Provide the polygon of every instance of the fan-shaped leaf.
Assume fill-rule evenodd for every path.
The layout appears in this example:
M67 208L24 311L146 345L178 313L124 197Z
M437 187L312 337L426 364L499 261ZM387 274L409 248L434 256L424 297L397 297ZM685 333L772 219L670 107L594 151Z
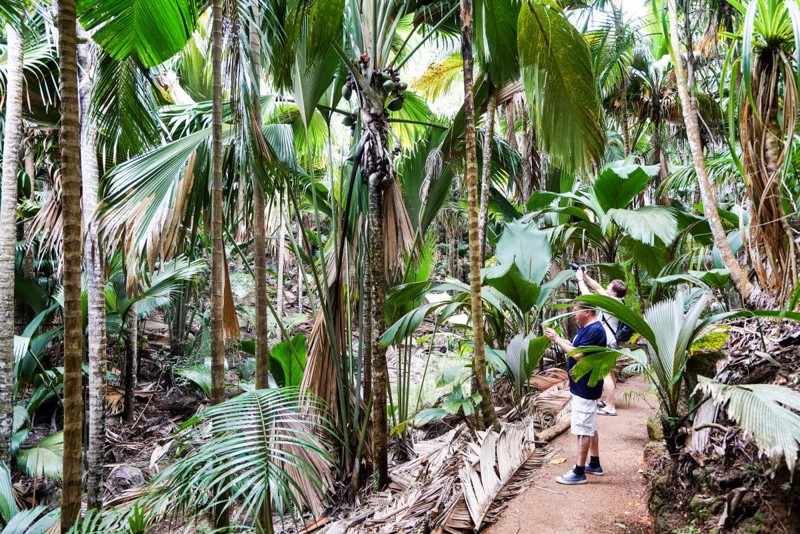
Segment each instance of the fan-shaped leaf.
M716 402L724 406L729 417L754 438L760 449L775 466L784 458L790 472L794 469L797 459L797 452L800 445L800 405L800 393L785 387L771 384L757 384L736 386L724 384L705 377L698 376L698 388L713 397Z
M569 21L565 16L550 5L528 1L523 3L518 23L518 46L526 94L534 109L535 123L540 130L542 147L564 166L570 168L587 168L602 159L605 143L604 131L600 123L600 108L596 82L588 46L583 36Z
M88 30L99 28L92 38L115 59L121 60L135 54L147 66L156 66L170 58L183 48L191 37L198 17L196 0L79 0L78 5L78 13L82 24Z
M16 460L19 467L25 474L31 477L44 477L57 481L61 479L62 470L63 448L63 432L57 432L48 436L36 443L33 447L22 449L18 452Z
M603 222L604 229L609 222L613 222L625 230L629 237L648 245L656 245L656 236L668 247L678 235L677 222L674 214L670 209L659 206L646 206L635 210L623 209L612 209L608 211Z
M600 173L592 188L593 193L603 211L607 211L614 208L620 209L627 208L631 201L646 188L651 178L658 173L658 166L642 166L633 164L626 161L619 161L608 165Z

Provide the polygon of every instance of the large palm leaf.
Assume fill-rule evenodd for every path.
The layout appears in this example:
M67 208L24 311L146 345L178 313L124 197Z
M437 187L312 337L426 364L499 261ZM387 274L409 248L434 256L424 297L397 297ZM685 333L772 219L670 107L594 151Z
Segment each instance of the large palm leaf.
M235 501L239 504L233 516L234 522L243 523L249 518L256 517L267 495L271 495L282 514L308 505L318 514L332 483L330 457L318 436L328 431L322 420L311 421L302 415L304 408L311 400L301 402L297 397L297 389L270 389L244 393L225 402L211 407L185 425L181 444L195 447L163 471L151 482L155 493L146 499L149 506L165 515L183 514L186 519L217 507L232 508ZM197 441L202 435L209 439ZM209 426L212 434L206 434Z
M135 55L145 66L155 66L165 61L181 50L191 37L197 22L198 12L198 3L194 0L82 0L78 5L78 11L81 22L87 30L97 29L93 39L115 59L121 60Z
M518 34L518 44L523 77L526 94L533 107L535 119L543 149L550 154L563 166L571 168L586 168L602 160L606 140L600 122L600 109L596 83L588 46L583 36L562 13L550 6L528 0L522 6L519 19Z
M800 447L800 407L800 393L779 385L770 384L728 385L700 376L698 380L698 389L711 396L717 404L723 405L729 417L755 439L757 445L775 467L783 457L789 470L793 472L797 459L797 452Z

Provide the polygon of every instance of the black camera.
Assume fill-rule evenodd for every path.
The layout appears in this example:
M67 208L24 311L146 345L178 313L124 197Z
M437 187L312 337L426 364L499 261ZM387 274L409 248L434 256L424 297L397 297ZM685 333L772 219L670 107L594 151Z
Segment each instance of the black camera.
M575 271L581 270L585 270L585 267L580 265L579 264L575 262L571 262L570 265L571 269Z

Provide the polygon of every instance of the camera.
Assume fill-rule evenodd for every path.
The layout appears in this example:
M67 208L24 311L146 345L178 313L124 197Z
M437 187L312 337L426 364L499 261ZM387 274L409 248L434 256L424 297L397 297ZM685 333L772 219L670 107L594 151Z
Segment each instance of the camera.
M570 265L571 269L575 271L584 270L585 270L585 267L582 266L575 262L571 262Z

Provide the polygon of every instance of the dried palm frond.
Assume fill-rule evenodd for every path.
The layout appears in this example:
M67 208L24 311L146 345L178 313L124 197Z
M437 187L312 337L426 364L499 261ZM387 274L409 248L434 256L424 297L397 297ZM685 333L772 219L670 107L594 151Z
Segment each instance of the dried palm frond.
M228 262L223 248L224 277L223 308L223 331L225 341L238 339L240 334L240 328L233 298Z
M534 387L542 391L546 391L552 387L563 385L564 381L568 381L568 376L565 370L557 368L552 368L544 371L533 376L529 379L529 384Z
M498 434L490 430L484 434L478 455L468 457L459 473L467 508L476 530L480 529L489 511L520 469L524 469L528 462L535 459L534 429L532 424L526 423L505 428Z
M60 172L55 172L53 179L53 183L48 195L42 203L40 208L31 221L31 225L28 234L28 244L31 244L35 237L41 233L38 250L39 260L50 254L57 253L60 258L60 253L63 249L63 231L61 201L61 179ZM60 278L64 262L58 261L56 277Z
M404 202L401 188L396 177L389 181L384 193L384 218L383 222L384 238L384 252L385 272L388 280L402 278L402 270L405 266L404 255L411 252L415 245L414 241L415 237L414 231Z

